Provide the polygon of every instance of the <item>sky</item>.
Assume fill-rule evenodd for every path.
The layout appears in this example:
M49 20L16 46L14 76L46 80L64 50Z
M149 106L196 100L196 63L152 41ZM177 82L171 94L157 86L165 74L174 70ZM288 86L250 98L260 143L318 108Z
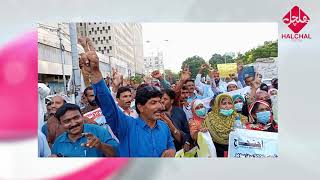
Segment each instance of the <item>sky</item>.
M159 52L163 51L164 61L164 68L172 70L174 72L180 72L182 62L189 57L197 55L203 58L208 62L211 57L214 53L222 54L230 52L239 52L243 53L253 48L263 44L265 41L276 40L278 37L278 23L142 23L144 47L144 56L156 55Z

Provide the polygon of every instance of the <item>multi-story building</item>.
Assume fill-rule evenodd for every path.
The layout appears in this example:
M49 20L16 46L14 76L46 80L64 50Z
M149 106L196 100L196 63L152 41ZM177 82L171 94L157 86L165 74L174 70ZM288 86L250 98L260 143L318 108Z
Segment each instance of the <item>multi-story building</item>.
M106 23L78 23L77 26L78 35L88 37L92 40L96 50L109 58L111 63L111 67L115 68L126 77L131 75L138 74L143 74L143 66L138 66L143 63L143 49L142 28L141 24L133 23Z
M71 45L69 33L69 24L64 23L60 24L39 24L38 27L38 82L48 83L53 93L58 93L64 91L64 85L63 74L66 76L66 84L70 78L72 74L72 68ZM96 53L99 57L100 61L100 68L103 75L105 76L110 73L111 68L110 67L109 59L100 53ZM78 44L78 53L83 52L83 48ZM60 29L61 45L60 43L58 30Z
M163 55L163 53L162 52L158 52L157 55L158 56L149 56L144 58L145 73L146 75L150 75L153 71L158 70L162 73L164 73Z

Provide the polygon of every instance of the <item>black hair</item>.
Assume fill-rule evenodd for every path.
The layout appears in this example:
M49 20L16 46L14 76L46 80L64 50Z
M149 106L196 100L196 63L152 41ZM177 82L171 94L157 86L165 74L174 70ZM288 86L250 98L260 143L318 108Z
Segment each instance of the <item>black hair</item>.
M88 93L87 95L87 91L92 90L93 90L92 86L88 86L86 89L85 87L84 94L87 98Z
M245 77L244 80L245 80L251 77L252 79L253 77L249 75Z
M77 110L81 113L80 107L78 105L69 103L66 103L59 108L58 109L55 114L55 117L60 121L61 116L62 116L69 110Z
M149 85L147 84L141 84L137 87L137 91Z
M160 90L152 86L145 86L145 87L138 89L136 93L135 101L135 105L137 113L140 114L140 112L137 105L139 104L141 105L145 105L149 99L157 97L161 98L162 96L162 94Z
M184 90L188 90L187 86L185 85L183 85L181 89Z
M261 83L260 88L260 89L265 91L268 92L268 85L264 83Z
M166 94L171 98L169 99L174 100L176 96L176 93L171 89L166 89L162 90L163 95L164 94Z
M187 82L191 82L195 83L195 80L191 79L189 79L185 81L185 84L189 83Z
M121 93L126 92L127 92L127 91L131 93L131 89L128 87L120 87L117 92L116 97L116 98L120 98Z

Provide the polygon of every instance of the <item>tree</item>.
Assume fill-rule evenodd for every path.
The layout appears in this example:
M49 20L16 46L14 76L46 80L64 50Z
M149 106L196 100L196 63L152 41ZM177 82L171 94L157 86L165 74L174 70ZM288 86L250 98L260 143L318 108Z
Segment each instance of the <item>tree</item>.
M224 54L226 55L215 54L217 53L213 54L209 61L209 63L213 68L217 69L217 64L233 63L235 62L235 60L232 56L228 55Z
M198 73L199 69L202 64L206 63L204 59L202 57L195 55L195 56L187 58L182 64L181 69L183 69L186 63L189 67L190 71L192 73L190 77L194 79Z
M130 79L132 81L136 84L141 84L143 81L143 76L142 76L138 74L134 75L136 76L131 76Z
M244 55L242 58L243 63L246 64L250 64L255 62L256 60L256 59L260 58L277 57L278 55L278 41L265 41L263 45L259 46L248 51L244 53Z

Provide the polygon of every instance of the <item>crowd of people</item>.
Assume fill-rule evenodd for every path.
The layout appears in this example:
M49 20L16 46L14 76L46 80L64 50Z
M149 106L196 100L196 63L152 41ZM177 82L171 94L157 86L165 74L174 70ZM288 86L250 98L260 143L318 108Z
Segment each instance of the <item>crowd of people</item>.
M218 71L213 69L206 63L201 66L195 79L191 79L191 73L187 65L183 68L179 80L170 84L158 70L151 73L152 78L157 79L158 83L146 79L142 84L136 84L132 81L124 81L123 76L114 69L111 78L103 78L99 68L99 60L92 43L88 38L80 38L79 42L83 47L85 52L80 55L79 63L86 86L82 96L80 105L69 103L63 96L55 95L46 105L45 122L41 127L39 134L39 156L48 157L175 157L176 152L182 149L186 152L197 146L198 132L210 132L216 151L217 157L227 157L229 133L234 129L236 119L240 120L242 128L259 131L278 132L277 102L278 80L274 77L271 87L261 82L261 75L257 73L254 77L243 73L243 65L238 63L238 74L230 74L228 78L222 79ZM203 78L204 71L209 70L209 78ZM93 119L89 114L99 117Z

